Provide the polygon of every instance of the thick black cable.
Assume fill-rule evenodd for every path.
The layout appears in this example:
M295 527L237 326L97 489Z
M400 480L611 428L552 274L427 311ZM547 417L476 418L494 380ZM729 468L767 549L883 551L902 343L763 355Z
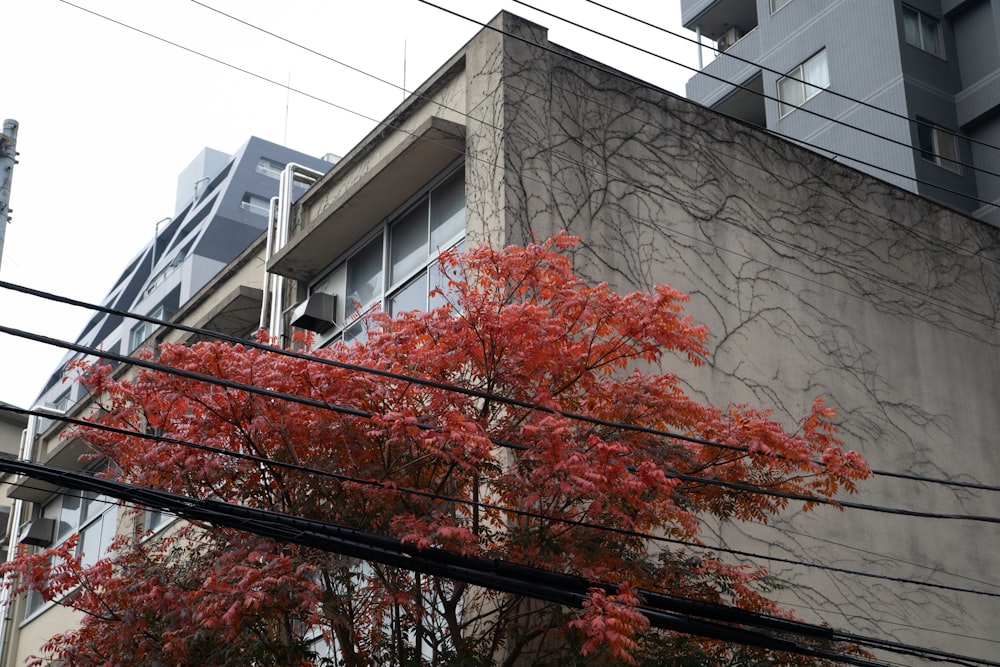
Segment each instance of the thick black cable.
M462 386L425 379L419 377L315 356L311 354L277 347L227 334L83 301L0 280L0 289L7 289L38 298L98 312L136 320L195 335L205 336L282 356L307 361L364 374L373 375L406 383L465 395L470 397L501 403L509 406L557 415L572 420L610 428L647 434L735 452L751 453L749 447L722 443L654 428L601 419L582 414L558 410L534 403ZM961 488L992 491L1000 491L1000 486L994 485L922 476L906 473L872 469L874 475L905 479ZM825 465L821 460L809 460L812 464Z
M827 93L875 111L918 125L939 130L958 138L993 150L1000 151L1000 146L962 134L960 131L954 131L917 118L911 118L905 115L853 97L828 87L823 89ZM585 0L589 3L617 15L658 31L703 47L705 46L696 38L684 35L609 6L595 0ZM732 53L731 50L718 51L719 57L723 57L756 67L763 71L807 85L813 85L803 79L799 79L784 72L764 66L759 63ZM678 63L674 63L698 73L702 72L704 68L700 69ZM532 7L519 0L512 0L517 3Z
M712 546L670 537L561 517L474 500L375 481L304 465L280 461L257 455L214 447L168 436L153 434L62 415L53 415L47 412L0 405L0 411L45 418L81 428L89 428L128 437L136 437L155 442L179 445L213 454L221 455L262 465L278 467L288 470L321 476L361 486L369 486L405 495L411 495L470 506L474 509L489 509L524 517L630 537L729 554L751 559L759 559L857 576L989 597L1000 597L999 593L939 584L922 580L884 575L739 550L721 546Z
M197 499L97 477L88 474L29 463L3 454L0 458L0 471L23 475L59 486L97 492L177 515L189 520L226 526L280 540L436 576L440 576L507 592L579 608L587 597L587 591L595 586L611 593L618 591L616 586L501 560L464 556L438 549L419 549L402 541L357 529L209 499ZM840 661L845 664L873 667L886 664L843 653L833 653L751 630L721 624L732 623L827 641L840 641L840 635L852 637L851 643L880 648L887 651L938 659L969 661L973 664L1000 667L998 663L865 636L845 633L821 626L769 616L639 588L641 603L637 610L648 618L653 627L774 650Z
M268 389L244 383L225 380L209 375L166 366L152 362L17 329L0 324L0 332L10 335L74 351L83 354L117 361L122 363L171 374L193 380L268 397L366 419L375 418L374 414L358 409ZM665 476L694 484L720 487L752 493L820 505L912 517L967 521L1000 524L1000 517L995 516L928 512L830 499L804 494L780 491L763 487L686 474L663 469ZM500 447L521 451L530 449L527 445L491 438L490 442ZM414 423L414 427L424 430L438 430L436 425Z
M755 91L747 86L735 83L643 48L532 5L522 0L512 0L518 4L555 19L645 54L684 68L768 100L782 103L830 122L912 150L916 150L912 144L883 135L875 131L851 124L806 107L804 103L800 105L789 105L778 98L763 92ZM989 201L929 182L920 180L915 177L855 158L776 131L770 128L759 128L767 132L786 139L872 167L893 175L898 176L982 203L1000 207L1000 203ZM1000 178L1000 173L957 160L949 160L971 170ZM424 3L460 16L459 14L433 4L427 0L417 0ZM477 23L472 18L462 17Z

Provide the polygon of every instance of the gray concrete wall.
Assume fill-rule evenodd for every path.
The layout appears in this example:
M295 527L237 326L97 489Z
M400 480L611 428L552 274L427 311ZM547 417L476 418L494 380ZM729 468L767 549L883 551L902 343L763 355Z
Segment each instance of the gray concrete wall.
M684 377L695 396L717 404L740 402L772 407L790 428L818 395L837 407L845 446L859 450L875 468L993 484L1000 480L1000 451L993 444L1000 429L997 314L1000 303L1000 230L938 206L898 188L678 98L624 80L581 62L486 31L469 43L467 56L469 126L466 170L470 234L506 244L566 229L585 238L574 263L586 276L625 291L667 282L693 295L689 311L712 328L710 363L699 371L683 366ZM968 521L930 520L829 508L791 515L770 527L725 525L716 538L760 553L953 586L989 589L1000 540L996 531ZM1000 605L992 598L775 563L771 565L785 587L775 597L810 620L824 619L835 627L988 658L996 654L993 632ZM993 494L879 477L865 484L857 502L949 513L1000 515L1000 500ZM539 38L538 29L507 16L502 28Z

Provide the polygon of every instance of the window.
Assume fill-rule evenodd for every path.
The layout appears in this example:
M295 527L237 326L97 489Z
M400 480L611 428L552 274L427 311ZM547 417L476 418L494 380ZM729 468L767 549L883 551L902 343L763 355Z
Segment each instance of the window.
M792 0L770 0L770 6L771 14L773 14L788 4Z
M69 491L51 502L42 509L42 517L52 519L55 523L53 546L57 546L75 533L79 534L77 553L81 558L81 564L85 567L91 566L104 556L116 534L117 514L117 507L109 497L90 492ZM40 595L33 591L29 594L27 614L33 613L44 605L44 601Z
M779 113L783 117L830 85L827 57L826 51L822 50L795 68L778 81Z
M256 173L264 175L275 179L279 178L281 173L285 166L284 164L262 157L258 162L256 169Z
M923 159L955 173L960 173L961 169L958 160L958 153L955 135L934 125L923 119L917 118L918 148Z
M374 235L338 265L318 284L310 289L341 295L337 298L344 301L343 327L339 334L347 342L364 340L367 335L366 314L378 305L392 315L413 310L426 310L444 304L444 298L429 296L430 289L447 286L436 260L439 252L462 243L465 231L465 193L464 170L460 167L414 200L397 215L388 219Z
M940 21L908 7L903 6L903 13L904 37L907 43L934 55L944 58Z
M262 197L250 193L246 193L241 202L241 208L257 215L268 216L270 211L270 201Z
M148 317L160 320L166 320L174 315L177 309L179 298L179 288L175 288L162 302L147 314ZM139 322L130 330L129 343L129 348L130 352L138 348L160 325L150 322Z
M63 392L50 403L50 407L61 412L65 412L72 406L71 389L67 389Z

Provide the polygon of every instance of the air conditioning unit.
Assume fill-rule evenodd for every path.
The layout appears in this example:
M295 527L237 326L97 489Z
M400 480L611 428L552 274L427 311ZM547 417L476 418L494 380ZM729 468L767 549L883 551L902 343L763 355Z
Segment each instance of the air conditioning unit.
M717 47L720 52L726 51L738 40L743 37L743 32L737 27L729 27L719 39L717 43Z
M332 327L335 322L336 295L320 292L314 292L304 301L294 306L291 310L290 322L291 326L300 328L320 333Z
M20 538L20 542L26 544L44 548L50 546L53 542L55 522L53 519L43 518L37 518L30 522L24 530Z

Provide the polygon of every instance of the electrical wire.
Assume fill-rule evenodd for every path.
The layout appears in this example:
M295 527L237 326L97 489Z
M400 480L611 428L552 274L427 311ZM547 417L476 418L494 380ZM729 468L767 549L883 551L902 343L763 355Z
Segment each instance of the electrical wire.
M448 105L439 100L418 91L409 91L404 87L370 73L362 69L271 31L231 14L222 11L197 0L190 0L195 4L226 18L300 49L376 81L395 88L416 98L434 104L440 108L472 119L469 114L462 110ZM955 251L996 263L1000 264L1000 259L988 257L979 252L973 252L957 245L948 245ZM879 216L887 222L904 229L909 233L929 238L929 236L911 228L905 228L895 219L885 216ZM491 129L498 130L501 129L484 118L477 118L476 121ZM563 153L568 161L586 169L591 167L574 159L573 157ZM771 175L780 178L777 174L771 173ZM531 94L530 90L521 92ZM713 110L716 113L732 117ZM900 115L901 119L907 117ZM940 238L935 240L940 243Z
M274 85L279 85L287 89L288 87L286 84L269 79L263 76L238 67L221 60L147 32L88 9L77 6L67 0L59 0L63 3L82 10L126 28L170 45L175 46L195 55L201 56L214 62L254 77ZM406 133L413 134L404 128L385 121L378 121L370 117L345 107L316 96L297 89L290 89L297 93L326 104L345 112L353 114L387 128ZM538 48L546 50L562 57L567 58L594 68L604 72L612 76L643 85L649 86L649 84L624 75L616 71L600 67L592 63L587 63L583 61L542 45L536 45ZM976 316L975 317L964 315L958 310L960 307L942 300L934 297L930 297L925 294L916 293L920 296L956 309L955 314L969 319L978 323L987 320L987 316L973 311L968 311ZM875 282L880 283L891 290L913 295L914 291L886 281L857 270L852 271ZM799 275L787 270L772 267L789 275L808 282L813 282L826 288L844 293L844 294L855 298L864 299L861 296L838 289L822 283L813 279ZM426 141L437 145L443 149L464 155L469 159L474 159L483 161L494 166L500 166L495 163L491 163L487 160L473 156L457 150L449 146L445 146L439 142L421 137L416 137L422 141ZM791 245L773 238L768 239L782 244L796 251L809 254L822 261L831 262L829 258L808 251L804 248ZM640 186L636 186L637 190L645 191L654 196L663 196L661 194ZM734 251L727 249L720 248L709 243L711 245L721 251L733 254L737 256L743 256ZM674 230L673 233L690 238L698 242L704 242L703 240L694 238ZM766 172L780 180L783 179L791 183L791 181L783 177L772 172ZM533 43L521 37L514 35L508 35L511 37L525 42L529 44ZM581 168L586 169L594 169L582 163L578 163ZM485 25L463 16L467 20L480 25ZM963 335L972 335L962 330L956 330ZM764 237L762 233L752 230L747 230ZM437 6L423 0L419 0L432 6ZM448 10L439 8L449 13L455 13ZM754 261L759 261L754 258L746 257ZM490 26L483 26L488 28L497 29ZM977 253L972 256L982 256ZM612 174L604 173L607 177ZM829 192L824 194L829 197ZM757 167L760 165L753 165L751 166ZM670 94L665 91L664 94ZM804 143L799 140L798 143ZM550 186L552 184L543 184ZM731 222L727 224L735 224Z
M884 114L918 125L939 130L958 138L994 150L1000 151L1000 147L985 141L973 138L958 131L954 131L917 118L911 118L905 115L840 92L828 87L823 89L827 93L834 96ZM705 45L697 39L668 29L604 4L595 0L585 0L589 3L617 15L658 31L697 45L701 48ZM752 60L736 55L730 50L718 51L719 56L756 67L763 71L803 84L813 85L803 79L799 79L789 74L765 66ZM672 63L699 73L703 70L678 63ZM533 8L528 4L519 0L512 1Z
M352 528L209 499L198 499L27 462L0 455L0 471L16 473L63 487L94 491L194 520L230 527L288 542L485 587L578 608L582 606L589 590L598 587L610 593L618 591L616 586L497 559L463 556L439 549L420 549L395 539ZM847 641L852 644L958 664L1000 667L1000 663L852 633L846 633L825 627L674 596L641 588L639 610L654 627L778 651L839 661L843 664L874 667L887 663L815 647L759 631L763 629L825 641Z
M882 575L804 561L738 550L722 546L711 546L670 537L561 517L474 500L386 483L304 465L281 461L239 451L223 449L172 437L148 433L67 416L0 405L0 411L45 418L80 428L89 428L128 437L136 437L154 442L173 444L266 466L280 467L287 470L317 475L344 482L377 488L405 495L410 495L465 505L475 509L494 510L519 516L630 537L735 555L751 559L760 559L880 580L884 580L988 597L1000 597L1000 593L946 585L922 580Z
M0 289L5 289L42 299L129 319L134 319L177 331L211 338L278 355L351 371L444 391L452 392L479 399L501 403L508 406L557 415L571 420L598 426L662 437L725 450L750 454L750 447L727 444L669 431L597 418L582 414L558 410L535 403L458 385L425 379L420 377L353 364L269 345L219 332L87 302L0 280ZM1000 486L875 469L872 474L952 487L999 492ZM825 465L821 460L809 460L812 464Z
M913 150L914 148L911 144L847 122L808 108L804 105L790 105L775 97L741 84L736 84L723 78L634 45L610 35L532 5L522 0L512 0L518 4L555 19L674 65L680 66L739 89L771 101L780 102L804 112L843 127ZM759 128L774 135L852 160L858 163L898 176L982 203L1000 207L1000 203L989 201L910 176L896 171L843 154L839 154L832 150L776 131L770 128ZM991 176L1000 177L999 173L958 160L951 160L961 166ZM417 0L424 3L453 13L426 0Z
M152 362L17 329L0 324L0 333L35 341L77 352L86 355L108 359L150 370L165 372L192 380L214 384L228 388L335 412L355 417L370 418L376 416L371 413L351 407L331 404L318 400L259 387L249 384L220 379L210 375L165 366ZM833 507L912 517L1000 524L1000 516L932 512L854 502L845 500L836 500L800 493L787 492L752 485L693 475L671 470L661 470L668 477L699 485L718 486L727 489ZM497 446L518 451L527 450L528 446L491 437L490 442ZM426 430L437 430L435 425L416 423L414 427Z

